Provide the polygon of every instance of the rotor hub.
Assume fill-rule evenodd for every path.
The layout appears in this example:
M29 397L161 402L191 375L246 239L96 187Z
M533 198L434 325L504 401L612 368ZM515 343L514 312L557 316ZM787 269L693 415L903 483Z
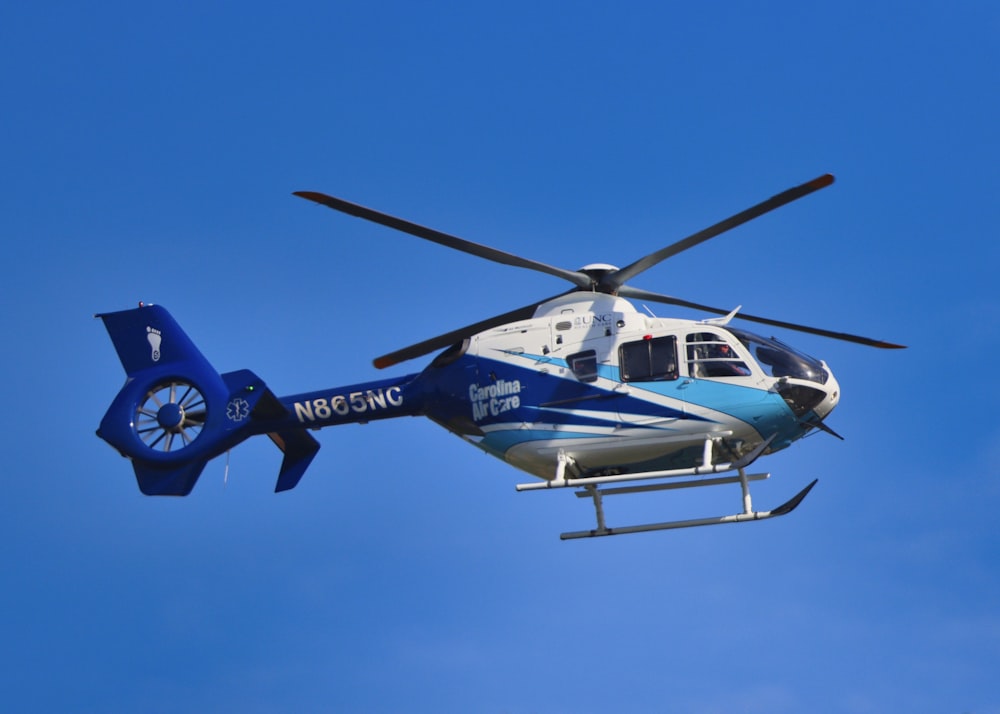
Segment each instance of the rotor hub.
M183 406L177 403L170 402L165 404L158 410L156 418L158 424L165 430L171 432L178 432L184 421L185 416Z
M590 278L594 286L597 287L601 284L603 277L608 274L617 271L618 267L610 264L600 263L595 263L582 266L577 272L581 273Z

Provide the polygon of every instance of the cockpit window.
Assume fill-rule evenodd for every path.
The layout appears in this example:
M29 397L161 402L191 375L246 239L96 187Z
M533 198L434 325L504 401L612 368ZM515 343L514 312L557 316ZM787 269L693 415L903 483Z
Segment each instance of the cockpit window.
M598 378L596 351L593 349L567 356L567 363L571 370L578 379L583 382L594 382Z
M665 336L657 338L650 338L623 344L619 349L619 362L622 381L626 382L675 380L678 376L676 336Z
M751 353L769 376L777 378L784 377L807 380L823 384L829 379L829 374L819 360L797 351L774 338L765 338L743 330L727 327L726 330L736 336Z
M690 377L702 378L735 377L751 375L751 371L744 361L739 357L722 335L708 332L689 333L686 338L687 346L688 373Z

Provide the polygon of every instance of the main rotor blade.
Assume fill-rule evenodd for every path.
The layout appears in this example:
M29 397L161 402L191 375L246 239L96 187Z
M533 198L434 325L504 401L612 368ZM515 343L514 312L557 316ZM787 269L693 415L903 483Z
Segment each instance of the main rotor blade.
M808 182L782 192L758 204L642 258L616 271L607 274L600 280L599 291L613 293L632 278L666 259L775 209L832 184L835 178L830 174L825 174Z
M525 258L438 231L430 228L337 198L322 193L309 191L295 191L295 195L344 213L392 228L438 244L499 263L533 270L555 276L569 281L580 288L591 288L592 282L589 277L579 272L567 270Z
M744 320L791 330L884 349L902 349L906 346L870 338L766 318L740 312L734 317ZM717 308L643 290L623 285L618 294L623 297L645 300L684 307L720 315L728 315L731 310Z
M539 305L575 291L571 290L556 296L549 297L531 304L446 333L376 358L373 363L376 368L381 369L448 347L462 340L489 329L504 324L530 319Z

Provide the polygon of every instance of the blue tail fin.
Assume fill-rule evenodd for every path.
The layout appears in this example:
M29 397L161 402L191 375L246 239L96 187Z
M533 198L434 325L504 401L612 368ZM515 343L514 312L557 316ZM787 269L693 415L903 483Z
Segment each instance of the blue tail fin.
M103 320L127 375L126 382L105 415L96 434L132 460L140 490L147 495L188 495L207 462L250 436L267 432L285 454L275 491L287 490L295 486L320 447L310 434L296 430L273 430L268 427L281 422L288 412L262 380L247 369L220 375L163 307L142 305L135 309L97 315Z

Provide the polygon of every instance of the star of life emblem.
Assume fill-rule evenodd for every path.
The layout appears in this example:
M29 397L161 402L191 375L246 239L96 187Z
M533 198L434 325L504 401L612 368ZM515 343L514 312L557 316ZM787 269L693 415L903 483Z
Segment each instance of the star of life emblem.
M240 422L248 417L250 409L249 403L244 398L233 398L227 406L227 416L231 421Z

